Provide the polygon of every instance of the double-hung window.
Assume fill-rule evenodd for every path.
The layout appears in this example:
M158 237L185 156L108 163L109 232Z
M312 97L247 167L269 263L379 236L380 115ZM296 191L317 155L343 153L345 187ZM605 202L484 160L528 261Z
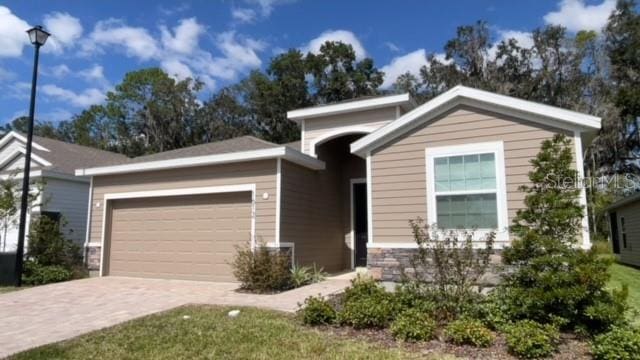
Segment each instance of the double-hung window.
M504 163L502 141L492 143L470 144L455 146L426 148L427 169L428 207L428 220L430 224L434 224L443 229L471 229L488 230L501 229L506 226L506 197L504 181Z

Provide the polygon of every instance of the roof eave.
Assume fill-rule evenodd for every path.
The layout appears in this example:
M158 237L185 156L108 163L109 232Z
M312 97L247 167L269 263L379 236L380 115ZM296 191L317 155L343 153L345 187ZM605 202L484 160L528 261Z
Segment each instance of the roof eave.
M409 93L404 94L394 95L371 99L358 100L345 103L318 106L309 108L294 110L287 112L287 118L297 123L304 119L309 119L319 117L335 115L359 111L363 111L392 106L402 106L409 109L416 105Z
M280 158L282 158L294 163L316 170L320 170L325 168L324 162L287 147L282 146L273 148L229 153L182 158L144 162L80 169L75 170L75 176L94 176L133 173L172 169L176 169L189 167L213 165Z
M535 116L557 122L559 127L582 131L597 131L601 125L601 118L533 102L461 86L457 86L388 124L351 144L351 153L364 157L371 151L385 143L413 128L411 124L425 116L432 118L443 112L443 111L459 104L465 104L482 103L492 107L499 113L501 108L520 113Z

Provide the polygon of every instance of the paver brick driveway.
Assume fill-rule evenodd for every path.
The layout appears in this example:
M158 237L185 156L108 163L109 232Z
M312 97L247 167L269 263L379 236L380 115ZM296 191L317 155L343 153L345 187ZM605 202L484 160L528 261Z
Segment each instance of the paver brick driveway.
M341 290L349 284L349 277L341 276L316 284L274 295L257 295L238 293L234 291L238 284L113 277L92 278L31 288L0 295L0 358L27 349L63 340L139 317L191 303L245 306L253 306L291 312L297 310L297 304L303 301L307 296L321 294L326 295Z

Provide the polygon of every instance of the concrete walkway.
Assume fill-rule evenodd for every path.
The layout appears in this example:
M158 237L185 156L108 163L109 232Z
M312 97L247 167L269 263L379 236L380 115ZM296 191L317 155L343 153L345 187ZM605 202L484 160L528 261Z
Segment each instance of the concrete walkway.
M31 348L72 338L79 335L143 316L191 303L239 306L251 306L289 312L294 312L306 297L319 294L326 295L340 291L349 285L349 281L353 274L348 274L329 278L325 281L275 295L256 295L235 292L237 284L114 277L92 278L25 289L0 295L0 358Z

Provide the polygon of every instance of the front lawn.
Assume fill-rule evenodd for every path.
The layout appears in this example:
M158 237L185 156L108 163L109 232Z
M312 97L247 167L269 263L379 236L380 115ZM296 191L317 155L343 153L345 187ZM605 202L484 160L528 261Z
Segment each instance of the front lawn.
M188 359L199 358L222 359L232 358L249 359L299 359L306 358L323 359L350 358L367 359L399 359L410 358L409 354L397 349L386 349L367 342L341 339L336 336L303 327L297 324L291 316L280 313L244 307L237 318L230 318L226 315L230 308L207 306L189 306L125 323L111 328L84 335L71 340L34 349L15 355L12 359L86 359L90 357L96 359Z
M629 306L634 310L630 313L634 317L633 321L635 325L640 325L640 270L635 268L619 264L613 264L610 269L611 275L611 279L609 283L609 287L614 288L619 288L625 283L628 287L629 294L628 299Z

